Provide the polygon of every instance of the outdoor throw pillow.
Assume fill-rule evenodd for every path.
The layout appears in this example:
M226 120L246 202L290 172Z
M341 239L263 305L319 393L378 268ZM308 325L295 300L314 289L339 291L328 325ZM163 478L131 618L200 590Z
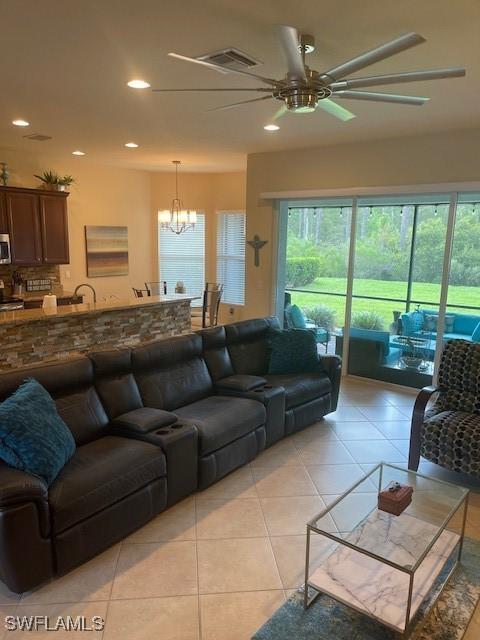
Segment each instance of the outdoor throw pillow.
M430 332L436 332L437 330L438 316L434 315L425 315L424 327L423 327L425 331Z
M411 317L412 326L413 332L417 332L422 330L423 329L424 321L424 315L421 311L417 310L413 312L412 312L410 317Z
M454 331L454 326L455 316L451 315L445 315L445 333L453 333Z
M308 330L298 329L292 329L290 330L278 331L272 332L270 339L270 357L268 373L273 374L300 373L320 370L317 348L314 334Z
M9 465L24 472L41 477L48 485L52 483L62 468L75 452L75 442L70 430L58 414L54 400L43 386L33 379L28 379L19 387L15 393L0 404L0 458Z
M299 307L295 304L290 306L290 316L292 324L295 328L302 329L306 329L305 319Z

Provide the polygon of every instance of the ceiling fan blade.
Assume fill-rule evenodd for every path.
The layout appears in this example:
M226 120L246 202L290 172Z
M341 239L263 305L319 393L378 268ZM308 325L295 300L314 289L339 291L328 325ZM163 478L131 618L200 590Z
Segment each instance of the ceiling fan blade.
M389 84L404 83L457 77L462 77L466 75L465 69L461 68L446 68L443 69L409 72L369 77L349 79L332 83L330 86L333 90L340 89L346 89L360 87L366 87Z
M226 73L231 73L245 76L252 77L263 82L267 84L274 85L278 83L273 79L260 76L244 71L228 68L224 66L209 62L193 58L170 52L168 55L177 59L197 64L219 71Z
M271 99L274 97L272 96L262 96L264 97L241 101L237 102L207 110L208 112L212 112L230 109L244 104Z
M345 122L351 120L357 116L340 105L339 105L330 99L326 98L318 101L317 108L321 109L326 112L340 120Z
M337 66L332 68L321 75L321 79L330 82L333 80L340 80L353 73L370 65L417 45L425 42L425 39L417 33L410 32L382 45L381 45Z
M284 115L288 112L288 110L285 104L282 104L282 105L276 112L273 116L271 121L275 121Z
M405 96L401 95L371 92L358 91L340 90L333 93L334 98L341 98L362 100L380 102L385 102L402 104L420 106L429 101L429 98L423 97Z
M251 91L258 92L272 92L272 88L193 88L165 89L152 89L151 92L213 92L222 91L245 92Z
M306 74L302 55L299 49L299 35L297 29L291 26L277 25L276 29L278 33L283 51L287 62L288 74L291 78L300 79L306 81Z

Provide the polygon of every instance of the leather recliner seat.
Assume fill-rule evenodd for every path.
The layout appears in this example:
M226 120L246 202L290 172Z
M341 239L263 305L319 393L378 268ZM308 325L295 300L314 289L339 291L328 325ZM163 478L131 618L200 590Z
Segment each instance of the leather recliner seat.
M80 357L60 364L52 364L0 374L0 400L6 399L28 376L37 379L54 398L59 413L73 434L77 447L75 453L49 488L43 480L0 463L0 577L13 591L20 592L30 589L58 573L64 573L99 553L147 522L167 506L166 460L162 449L151 444L113 435L107 416L94 386L92 361L87 357Z
M276 416L267 416L267 446L285 436L295 432L311 424L337 408L341 368L341 359L337 356L323 355L319 357L319 371L307 373L275 374L268 373L269 350L269 334L272 329L281 329L276 316L262 319L254 319L205 330L199 332L204 342L204 356L216 386L223 391L226 383L232 389L234 380L238 380L235 394L240 395L256 393L255 380L264 388L282 389L284 394L284 406L282 418L282 430L278 429L280 407L278 401L267 414L274 411ZM247 379L253 387L246 390Z
M202 354L202 340L200 336L193 334L151 343L132 350L132 367L144 405L174 413L180 418L192 421L198 429L199 469L198 488L205 488L234 469L252 460L265 446L265 431L266 411L262 404L253 399L218 395Z

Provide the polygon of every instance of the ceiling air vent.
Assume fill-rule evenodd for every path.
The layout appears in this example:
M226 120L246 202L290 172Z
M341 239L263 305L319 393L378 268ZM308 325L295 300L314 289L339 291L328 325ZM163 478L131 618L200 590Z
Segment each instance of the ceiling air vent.
M23 137L31 140L43 142L44 141L50 140L53 138L50 136L38 133L34 134L24 135Z
M210 62L229 68L241 70L247 69L262 64L261 62L234 48L229 48L211 53L203 56L199 56L198 59L203 61Z

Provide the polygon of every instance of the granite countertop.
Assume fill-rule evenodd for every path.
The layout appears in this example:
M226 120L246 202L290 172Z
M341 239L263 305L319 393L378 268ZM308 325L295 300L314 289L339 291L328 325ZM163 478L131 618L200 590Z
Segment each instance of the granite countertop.
M85 315L98 313L113 312L119 310L132 309L158 305L171 304L184 301L190 301L194 299L198 299L198 296L191 296L180 294L174 294L170 295L166 295L110 301L108 302L86 303L75 305L60 306L55 308L23 310L4 312L0 312L0 326L9 325L17 325L35 322L53 318L61 318L76 315Z

